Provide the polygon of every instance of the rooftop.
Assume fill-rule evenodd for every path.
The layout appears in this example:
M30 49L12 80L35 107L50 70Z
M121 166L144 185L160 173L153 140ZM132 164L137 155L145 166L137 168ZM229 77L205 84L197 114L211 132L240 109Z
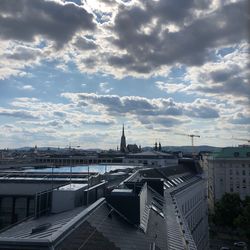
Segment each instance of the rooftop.
M177 157L171 154L157 151L145 151L145 152L130 154L129 153L126 157L130 158L130 157L132 158L134 157L139 158L141 157L146 158L144 157L153 158L175 158Z
M128 182L141 182L142 186L139 197L134 189L124 188L126 185L121 186L122 188L113 190L117 203L111 203L109 199L101 198L88 207L82 206L66 212L44 216L37 219L29 219L3 232L0 232L0 249L4 249L11 244L14 249L31 249L35 250L46 249L50 249L52 245L55 250L70 250L75 249L94 250L98 249L107 250L114 250L123 249L125 250L136 249L140 250L149 249L154 245L156 250L164 250L169 249L180 250L184 249L188 240L192 250L196 249L189 231L178 215L175 199L175 194L182 192L187 188L203 180L190 166L180 165L178 166L157 168L143 169L139 170L126 180ZM130 208L133 214L136 214L135 206L131 206L145 197L145 204L141 201L141 205L137 206L139 217L139 225L131 222L123 211ZM64 186L62 190L76 190L87 185L85 184L72 184ZM158 193L158 188L164 191ZM143 182L146 178L149 182ZM28 248L31 244L34 248ZM154 183L158 180L160 184Z
M84 188L85 188L89 185L87 184L76 184L72 183L64 186L59 187L58 189L62 191L77 190Z
M162 222L158 215L151 211L150 217L151 221L148 232L145 235L140 229L129 223L113 209L107 203L103 197L87 208L81 207L70 211L43 217L36 220L32 219L28 220L4 232L0 233L0 249L5 249L10 243L14 249L31 249L27 247L33 245L33 249L48 249L52 244L55 250L64 249L64 250L81 249L85 249L94 250L98 249L107 250L114 250L123 249L128 250L135 249L142 250L149 249L150 245L155 239L155 225L158 224L159 230L163 227ZM157 241L164 245L165 239L162 234ZM158 247L158 249L166 250L166 247ZM39 227L44 229L39 232Z
M227 158L250 158L250 147L225 147L227 148L223 148L219 151L214 153L212 156L214 159Z

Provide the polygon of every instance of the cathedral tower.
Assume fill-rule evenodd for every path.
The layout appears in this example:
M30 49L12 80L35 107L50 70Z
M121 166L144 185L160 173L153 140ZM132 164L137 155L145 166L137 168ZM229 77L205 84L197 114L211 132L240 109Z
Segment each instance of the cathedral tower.
M124 131L124 123L123 126L122 133L120 147L120 151L124 153L126 152L126 139Z

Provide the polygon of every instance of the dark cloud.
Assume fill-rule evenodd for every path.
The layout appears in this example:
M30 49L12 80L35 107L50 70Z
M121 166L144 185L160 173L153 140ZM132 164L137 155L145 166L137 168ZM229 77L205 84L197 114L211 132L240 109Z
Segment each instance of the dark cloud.
M189 116L190 117L200 118L204 119L219 118L219 111L217 109L203 105L199 106L192 105L191 109L186 111L185 114Z
M208 8L209 6L209 1L207 0L177 0L173 1L169 0L161 0L157 2L148 0L145 4L150 16L155 16L157 15L163 22L168 21L168 22L182 24L185 20L187 21L192 18L194 14L193 15L194 10Z
M81 50L93 50L97 49L98 46L96 44L93 40L90 40L83 37L78 37L75 42L74 45Z
M209 73L209 77L215 82L217 83L218 82L224 82L231 78L232 78L233 75L238 74L240 70L241 70L239 66L235 65L233 66L235 67L228 69L226 69L226 68L214 71L212 71Z
M216 103L210 101L206 99L199 99L199 98L194 101L194 102L187 104L185 104L184 113L186 115L190 117L206 119L220 118L219 109L216 104Z
M25 61L34 60L40 55L41 55L41 51L39 49L35 49L22 46L18 46L15 50L15 51L11 53L7 53L5 54L5 58L15 60Z
M149 126L159 125L165 127L172 127L191 121L188 117L193 118L210 119L219 117L219 110L215 107L210 106L214 104L207 101L198 99L192 103L185 104L175 103L172 98L167 99L161 98L150 99L137 96L128 96L106 95L99 95L92 93L64 93L63 96L73 101L77 106L81 106L82 101L84 103L84 107L90 108L96 111L102 112L104 111L108 116L115 117L131 115L134 119L138 120L141 124Z
M26 41L32 41L37 34L43 36L55 42L58 48L62 47L67 42L72 39L75 33L80 30L94 30L96 25L94 23L92 14L88 13L84 8L72 3L68 3L62 4L58 2L38 0L0 0L0 37L3 39L12 39Z
M83 101L84 106L93 104L102 106L111 114L119 115L128 113L133 114L144 116L155 115L175 115L177 116L182 114L182 107L174 103L172 99L148 99L143 97L135 96L125 96L121 97L116 95L100 95L84 93L80 93L82 94L78 94L78 103L80 106Z
M172 117L151 117L151 119L150 119L152 124L159 124L163 126L164 127L172 127L178 125L179 125L186 122L187 121L183 121Z
M219 83L221 84L210 84L209 86L205 85L201 85L197 86L194 90L208 94L218 95L218 96L222 95L224 96L229 95L237 97L243 97L250 98L250 86L249 81L246 77L238 76L234 77L232 74L231 76L227 75L226 78L227 80L224 82Z
M85 120L80 123L84 124L91 125L96 125L107 126L115 124L116 123L112 120L108 120L109 119L105 120L92 120L94 121L89 120Z
M234 44L247 39L247 10L246 2L242 1L226 5L210 14L204 17L196 18L192 13L196 10L203 8L204 10L208 7L209 1L186 1L182 0L174 1L158 0L160 1L148 1L143 7L135 6L122 6L116 16L113 29L117 36L113 41L114 45L127 52L122 56L107 55L107 59L110 65L124 68L128 70L140 73L149 73L163 65L171 65L174 63L180 63L188 65L201 65L206 61L211 59L210 50L222 46ZM178 30L172 33L164 27L169 24L173 24L177 26ZM144 31L147 25L149 31Z

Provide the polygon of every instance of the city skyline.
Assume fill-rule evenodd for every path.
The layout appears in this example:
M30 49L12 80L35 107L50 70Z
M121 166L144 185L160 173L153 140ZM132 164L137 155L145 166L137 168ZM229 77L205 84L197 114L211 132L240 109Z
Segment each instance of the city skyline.
M83 0L84 1L1 0L0 5L0 116L0 148L13 148L25 146L55 146L80 145L84 148L116 148L120 143L122 124L125 123L125 132L128 143L152 147L155 141L160 141L162 145L171 145L176 146L191 145L190 138L176 134L197 134L202 137L195 139L195 145L230 146L244 143L231 137L249 139L250 127L249 96L250 98L249 67L249 54L247 1L221 0L208 1L204 0L154 1L121 0L113 1Z

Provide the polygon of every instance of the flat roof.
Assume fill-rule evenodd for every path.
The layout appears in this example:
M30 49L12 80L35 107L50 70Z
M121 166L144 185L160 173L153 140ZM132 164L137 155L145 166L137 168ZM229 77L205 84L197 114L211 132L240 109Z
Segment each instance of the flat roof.
M64 186L59 187L58 190L63 191L73 191L85 188L89 185L87 184L82 184L70 183L72 184L68 184Z
M0 233L0 249L2 244L5 242L11 242L16 245L27 242L27 243L32 242L39 244L38 245L46 240L46 242L53 242L65 234L71 229L81 220L87 216L93 209L97 207L104 202L105 198L100 198L100 199L88 207L85 206L76 208L68 211L57 214L52 214L47 216L43 216L37 219L30 219L19 224L7 230ZM38 232L32 233L32 229L34 229L45 224L49 224L49 226L43 230Z
M131 189L113 189L112 193L131 193L134 191Z

